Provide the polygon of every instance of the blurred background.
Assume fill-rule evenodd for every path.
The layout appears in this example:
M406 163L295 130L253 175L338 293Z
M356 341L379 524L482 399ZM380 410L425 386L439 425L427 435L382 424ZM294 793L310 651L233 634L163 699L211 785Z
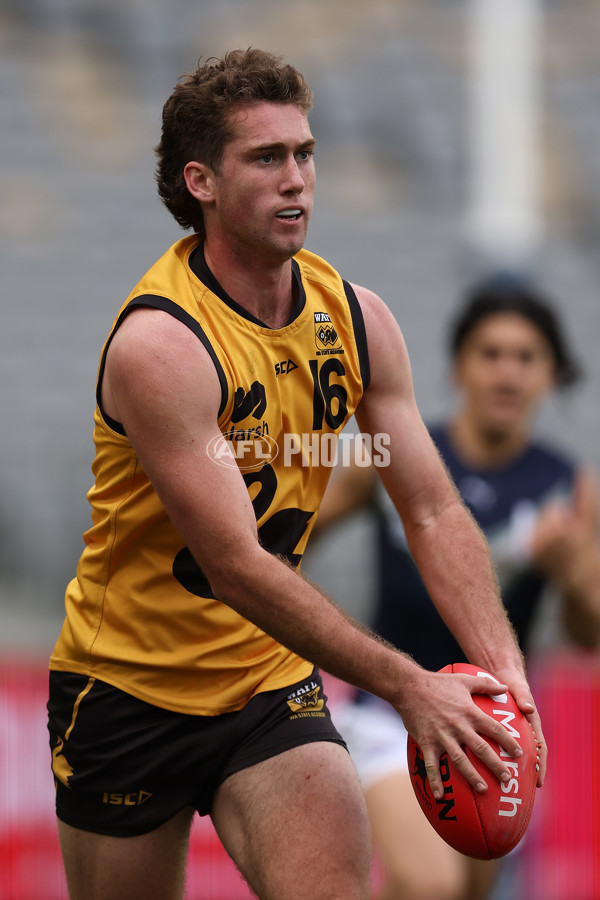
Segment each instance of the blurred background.
M317 143L318 193L306 247L330 260L348 280L368 285L388 302L403 329L412 361L417 399L427 421L442 415L451 398L443 336L449 318L471 280L493 268L529 273L560 309L587 377L569 399L550 401L539 422L541 431L600 470L600 302L598 284L600 277L600 9L597 0L349 0L305 0L300 4L257 0L0 0L0 270L3 278L0 347L0 899L51 900L67 896L56 866L44 717L46 661L60 625L65 584L72 576L90 518L85 494L91 482L93 389L99 351L117 308L146 269L182 232L161 205L155 189L153 147L159 139L161 110L180 73L194 69L198 59L252 45L283 54L306 75L316 95L311 124ZM369 521L359 516L322 542L307 560L306 570L359 617L367 615L372 590ZM540 851L509 896L551 899L588 900L599 897L600 823L591 811L582 853L556 846L557 833L544 837L552 877L539 881ZM196 882L190 884L190 897L230 900L247 895L218 874L226 864L203 824L195 845ZM597 658L573 661L556 630L549 629L557 671L577 682L583 718L598 736ZM581 870L593 860L578 893L562 893L563 868Z

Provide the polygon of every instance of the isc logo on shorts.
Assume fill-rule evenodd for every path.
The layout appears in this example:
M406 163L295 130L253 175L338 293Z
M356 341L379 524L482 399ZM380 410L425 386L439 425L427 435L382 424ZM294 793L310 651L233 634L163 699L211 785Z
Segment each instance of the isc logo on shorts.
M152 795L151 793L141 790L129 793L113 792L104 792L102 802L106 804L114 805L139 806L148 800Z

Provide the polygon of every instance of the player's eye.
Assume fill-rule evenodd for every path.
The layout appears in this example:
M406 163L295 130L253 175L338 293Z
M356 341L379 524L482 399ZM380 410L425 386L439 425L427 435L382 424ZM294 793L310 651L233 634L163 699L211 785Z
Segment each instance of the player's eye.
M520 363L526 365L531 364L534 360L534 353L528 350L524 350L519 353L518 357Z
M491 346L484 346L481 351L481 355L487 360L494 361L498 359L500 354L498 348Z

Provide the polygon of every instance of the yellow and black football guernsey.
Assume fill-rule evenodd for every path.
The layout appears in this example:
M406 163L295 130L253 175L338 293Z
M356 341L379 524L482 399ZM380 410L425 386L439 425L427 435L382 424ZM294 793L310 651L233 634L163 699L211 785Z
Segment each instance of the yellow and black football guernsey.
M298 301L289 324L271 330L225 294L206 265L200 239L195 235L177 242L146 274L123 305L106 342L100 360L94 435L96 454L92 469L96 480L88 495L92 508L92 527L84 534L85 547L66 595L66 620L50 661L50 668L94 676L154 705L185 713L215 715L240 709L258 692L283 687L308 676L313 667L214 597L208 582L166 514L123 429L101 409L99 389L110 340L128 312L140 306L166 310L190 328L209 351L221 383L222 397L218 423L244 478L254 506L261 541L266 548L299 564L332 468L318 464L319 438L325 435L326 452L356 408L370 377L362 313L353 290L327 262L303 249L291 262ZM218 446L207 449L217 465L231 463Z

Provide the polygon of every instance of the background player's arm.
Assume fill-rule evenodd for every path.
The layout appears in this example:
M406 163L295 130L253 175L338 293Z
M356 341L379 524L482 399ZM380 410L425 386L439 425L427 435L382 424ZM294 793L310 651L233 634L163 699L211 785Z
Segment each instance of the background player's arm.
M479 711L471 699L471 692L494 690L488 680L427 673L406 656L377 639L352 620L284 562L260 547L252 503L238 468L218 465L207 454L208 441L220 435L217 423L220 387L215 368L201 342L175 318L156 310L139 309L129 314L115 335L108 351L101 398L107 413L121 422L168 514L210 582L215 596L303 657L344 680L393 702L400 711L415 704L423 713L410 716L415 737L430 745L427 755L431 785L437 797L442 795L438 756L447 749L473 787L482 780L461 749L461 744L469 746L498 778L508 773L505 764L478 734L482 732L513 754L518 746L501 725Z
M522 711L529 715L540 740L541 726L525 676L522 657L502 604L486 540L459 496L424 425L415 402L408 357L402 336L393 315L378 297L366 289L355 287L364 314L371 365L371 382L356 413L356 419L362 431L370 434L385 433L389 435L390 465L377 470L403 521L409 547L435 605L471 662L488 670L508 685ZM406 721L410 731L410 715ZM540 782L543 778L544 756Z
M565 500L558 500L551 503L542 511L533 536L530 549L532 561L550 580L562 595L564 624L570 637L582 646L595 647L600 643L600 563L598 483L595 475L590 469L582 469L577 473L571 497Z
M337 468L332 474L323 499L320 505L316 522L311 533L311 541L320 536L332 526L359 510L368 506L373 501L376 483L376 474L374 465L360 466L351 460L349 465Z

